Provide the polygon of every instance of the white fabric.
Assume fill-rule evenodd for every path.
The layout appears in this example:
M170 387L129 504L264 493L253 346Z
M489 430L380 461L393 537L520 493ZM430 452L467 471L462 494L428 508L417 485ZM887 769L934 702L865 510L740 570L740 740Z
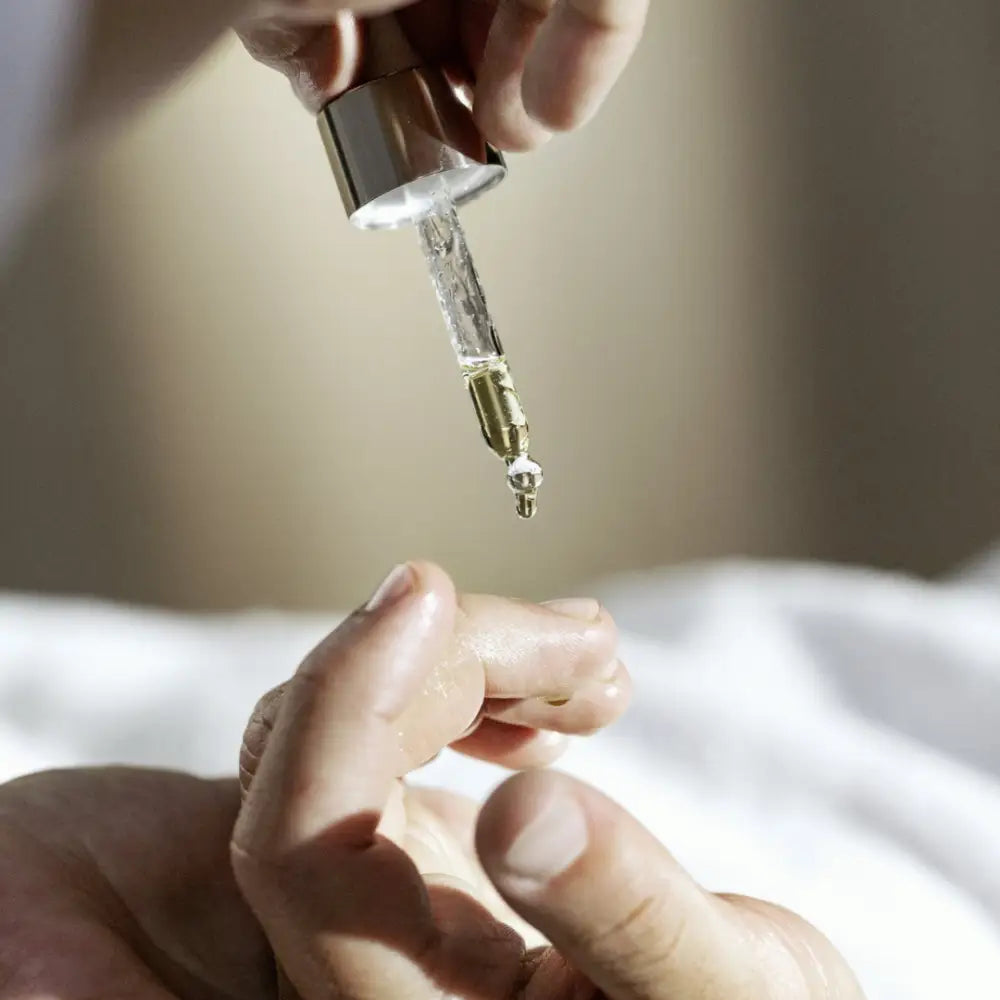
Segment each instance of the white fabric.
M636 702L624 720L606 734L575 744L562 766L612 794L648 824L695 875L709 887L771 898L796 909L826 931L851 960L872 1000L995 1000L1000 991L1000 594L988 587L992 574L980 566L976 584L931 585L873 573L805 567L733 565L638 576L598 588L628 634L622 646L636 683ZM258 614L200 619L115 608L93 603L9 596L0 600L0 777L42 767L112 760L182 767L209 773L232 771L242 726L257 696L288 673L335 619ZM481 796L502 776L495 770L446 754L418 776Z

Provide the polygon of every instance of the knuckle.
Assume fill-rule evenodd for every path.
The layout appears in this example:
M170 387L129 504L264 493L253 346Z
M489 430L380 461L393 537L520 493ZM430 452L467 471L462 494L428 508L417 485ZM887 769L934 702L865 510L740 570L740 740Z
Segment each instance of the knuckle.
M247 727L260 727L269 732L273 727L275 718L279 707L283 699L289 683L286 681L267 692L258 699L251 714Z
M229 845L230 864L237 883L243 893L251 900L270 899L284 895L290 882L287 859L276 854L264 845L258 846L241 843L234 836Z
M241 790L245 793L248 789L269 741L287 685L287 681L268 692L259 699L254 708L244 731L239 754L239 769Z
M670 906L669 900L660 895L646 894L626 913L613 923L599 929L585 944L593 954L603 956L625 980L638 984L657 983L675 963L687 935L687 921L682 913Z
M238 768L239 780L241 793L244 797L248 792L254 776L256 768L256 762L244 756L245 747L241 752Z

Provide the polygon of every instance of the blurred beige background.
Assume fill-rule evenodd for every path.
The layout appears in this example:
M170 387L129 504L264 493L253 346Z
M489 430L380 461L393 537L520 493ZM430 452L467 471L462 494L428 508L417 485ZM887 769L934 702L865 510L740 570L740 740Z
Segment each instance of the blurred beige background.
M470 239L523 394L547 480L535 523L516 522L501 468L482 445L412 233L357 233L345 222L314 126L278 80L228 44L92 160L79 164L32 221L0 278L0 586L95 593L187 607L344 605L357 599L393 561L422 554L444 561L464 586L542 597L571 592L595 573L733 553L861 561L930 573L944 569L1000 534L1000 9L995 0L797 3L786 0L654 0L647 42L602 116L582 133L514 163L506 185L464 214Z

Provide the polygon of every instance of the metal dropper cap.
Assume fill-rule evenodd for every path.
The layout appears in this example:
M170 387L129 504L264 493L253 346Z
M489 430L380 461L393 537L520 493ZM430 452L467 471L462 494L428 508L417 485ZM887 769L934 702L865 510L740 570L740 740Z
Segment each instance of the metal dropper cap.
M355 225L365 229L389 229L416 222L427 212L431 198L443 182L453 202L460 206L500 183L507 171L502 155L483 139L467 106L460 101L442 70L422 66L395 16L387 15L368 21L362 83L335 99L319 113L319 126L348 216Z

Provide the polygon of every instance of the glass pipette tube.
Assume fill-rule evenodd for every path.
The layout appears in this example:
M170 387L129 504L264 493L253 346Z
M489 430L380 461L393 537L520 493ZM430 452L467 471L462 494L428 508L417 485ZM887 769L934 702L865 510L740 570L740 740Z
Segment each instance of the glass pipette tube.
M523 518L531 518L536 512L537 492L543 478L542 468L529 455L529 429L500 340L489 312L480 280L470 254L455 206L443 188L435 196L430 212L417 224L420 240L455 353L474 404L483 435L489 447L506 464L508 484L514 494L517 514Z

